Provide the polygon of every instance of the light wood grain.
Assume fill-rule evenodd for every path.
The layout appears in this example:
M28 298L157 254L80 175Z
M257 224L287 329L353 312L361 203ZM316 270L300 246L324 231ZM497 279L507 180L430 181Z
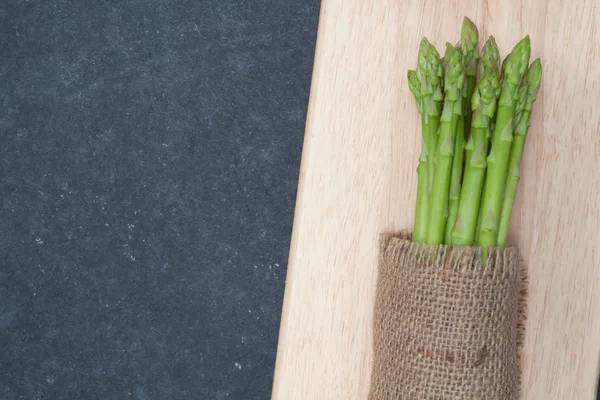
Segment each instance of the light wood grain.
M596 109L600 93L600 4L593 1L528 0L467 1L323 0L288 271L273 391L274 400L307 399L367 399L372 358L371 329L376 277L377 236L382 232L411 228L416 194L416 164L420 145L418 115L405 80L406 71L415 67L419 40L425 35L441 50L446 41L457 42L463 16L469 16L479 26L482 40L493 33L504 56L523 35L531 34L532 58L541 57L544 67L543 85L534 110L509 241L518 245L530 274L530 292L523 367L523 399L592 400L595 396L600 354L600 112Z

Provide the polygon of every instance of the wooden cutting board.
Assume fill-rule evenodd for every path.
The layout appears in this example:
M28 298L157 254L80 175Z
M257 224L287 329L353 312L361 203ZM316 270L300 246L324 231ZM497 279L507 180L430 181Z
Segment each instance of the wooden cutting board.
M593 400L599 373L600 344L600 113L597 109L600 96L600 3L588 0L569 2L558 0L422 1L378 0L322 0L322 6L284 303L273 391L273 400L366 399L370 385L372 321L376 276L377 239L380 232L412 228L417 182L416 168L420 144L419 118L406 81L406 71L416 67L418 44L423 35L442 51L446 41L457 42L463 17L468 15L479 27L482 41L494 34L503 57L520 38L530 33L533 58L541 57L544 68L543 84L535 106L522 169L522 177L509 240L519 246L531 279L523 367L523 400Z

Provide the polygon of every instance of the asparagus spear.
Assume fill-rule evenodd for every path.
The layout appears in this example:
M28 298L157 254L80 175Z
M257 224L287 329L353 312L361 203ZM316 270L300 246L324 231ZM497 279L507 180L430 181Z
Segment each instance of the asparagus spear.
M423 38L420 45L418 61L417 76L421 84L420 90L423 104L422 108L427 127L427 144L429 157L428 158L428 174L429 186L431 186L434 172L434 157L438 140L442 99L443 99L442 84L443 67L438 53L434 46L429 43L426 38Z
M486 42L482 50L481 57L478 67L478 75L480 78L484 76L489 65L494 65L497 70L497 66L501 64L500 61L501 61L498 48L494 37L490 36ZM489 154L489 142L491 137L491 133L494 131L496 122L496 113L491 119L489 127L486 133L486 142ZM481 227L481 208L478 204L479 210L477 220L477 225L473 241L478 238ZM467 165L470 164L469 156L473 152L467 152L466 157L466 161ZM481 193L485 193L485 178L484 176L483 187ZM500 85L502 85L502 76L500 80ZM485 157L487 158L487 153Z
M485 76L489 68L493 68L497 70L501 64L501 60L498 48L494 37L490 36L484 45L481 53L481 57L478 66L478 75L480 79ZM495 130L496 115L495 113L490 122L489 128L487 131L486 137L489 144L489 140L491 137L491 133ZM466 162L469 163L469 157L471 153L467 152L466 158ZM502 84L502 77L500 77L500 87ZM488 144L488 154L490 147Z
M480 206L481 197L486 171L486 161L489 143L488 132L490 128L490 122L496 110L496 104L500 91L500 78L498 68L499 62L486 68L486 74L480 79L472 100L473 115L471 136L466 146L467 157L468 161L466 164L463 184L460 195L457 220L452 233L452 245L467 246L473 245Z
M422 125L422 138L421 151L419 159L419 165L417 171L418 180L417 197L417 204L415 216L413 235L413 240L418 243L424 243L427 226L428 202L428 189L429 185L428 174L428 155L427 140L429 132L428 129L428 120L423 112L422 96L420 90L421 84L416 71L408 71L407 75L409 88L416 100L417 109L421 115Z
M486 75L489 68L499 69L501 59L499 53L494 37L490 36L484 45L482 50L477 69L477 73L480 80ZM495 125L495 119L496 115L495 113L491 120L487 135L488 142ZM470 158L473 152L467 151L465 157L465 165L470 165ZM490 145L488 145L487 147L489 152ZM474 236L478 238L478 235ZM472 115L471 119L473 119Z
M515 104L515 96L522 77L529 63L530 47L530 40L527 36L518 43L507 57L503 65L503 81L501 93L498 103L498 109L495 128L492 137L492 145L490 154L487 160L486 188L483 197L481 229L478 240L479 247L488 248L497 244L499 216L500 217L508 167L508 162L513 140Z
M469 131L471 118L471 99L476 83L478 51L478 30L471 20L465 17L462 25L460 48L463 54L465 69L465 80L463 94L463 117L459 119L455 141L454 156L452 168L449 198L449 211L446 225L445 244L451 244L452 231L457 219L463 167L465 139L465 133Z
M514 142L512 146L509 161L508 173L500 220L497 245L502 247L506 245L509 225L513 206L517 188L520 178L520 163L523 154L528 128L529 130L532 109L541 83L542 71L542 66L540 60L536 59L529 68L519 87L519 104L517 107L520 111L520 116L514 130Z
M463 183L460 196L456 223L453 229L451 243L460 246L469 246L473 244L479 219L481 196L483 189L487 164L486 160L488 153L492 118L495 114L497 100L500 93L500 76L499 72L500 60L499 52L493 37L489 37L482 50L481 58L478 67L479 81L472 98L472 118L471 135L465 147L466 151L466 159Z
M464 115L466 120L465 127L465 132L469 132L471 111L471 100L476 84L477 69L479 56L478 47L478 39L479 33L476 26L469 18L465 17L463 23L461 34L461 49L465 58L466 78L466 90L464 94L465 98L465 104L464 102L465 111Z
M444 88L445 93L443 111L440 119L441 123L437 150L435 156L435 166L433 182L431 189L427 234L427 244L442 244L444 240L446 219L448 211L448 201L456 132L458 122L462 115L463 109L462 102L463 98L462 93L465 77L464 61L460 49L454 48L445 57L447 62L445 71Z

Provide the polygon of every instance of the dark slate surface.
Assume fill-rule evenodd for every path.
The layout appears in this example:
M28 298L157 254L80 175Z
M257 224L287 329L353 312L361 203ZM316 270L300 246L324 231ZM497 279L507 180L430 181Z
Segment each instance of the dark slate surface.
M318 0L196 1L139 0L123 1L30 0L1 2L0 9L0 223L0 399L266 399L270 397L284 283L318 18Z

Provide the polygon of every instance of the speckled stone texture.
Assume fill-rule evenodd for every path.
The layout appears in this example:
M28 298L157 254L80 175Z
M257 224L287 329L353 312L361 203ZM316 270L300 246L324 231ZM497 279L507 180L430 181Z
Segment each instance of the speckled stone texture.
M25 399L270 399L282 300L319 11L317 0L201 1L139 0L135 1L13 0L0 4L0 263L0 400Z

